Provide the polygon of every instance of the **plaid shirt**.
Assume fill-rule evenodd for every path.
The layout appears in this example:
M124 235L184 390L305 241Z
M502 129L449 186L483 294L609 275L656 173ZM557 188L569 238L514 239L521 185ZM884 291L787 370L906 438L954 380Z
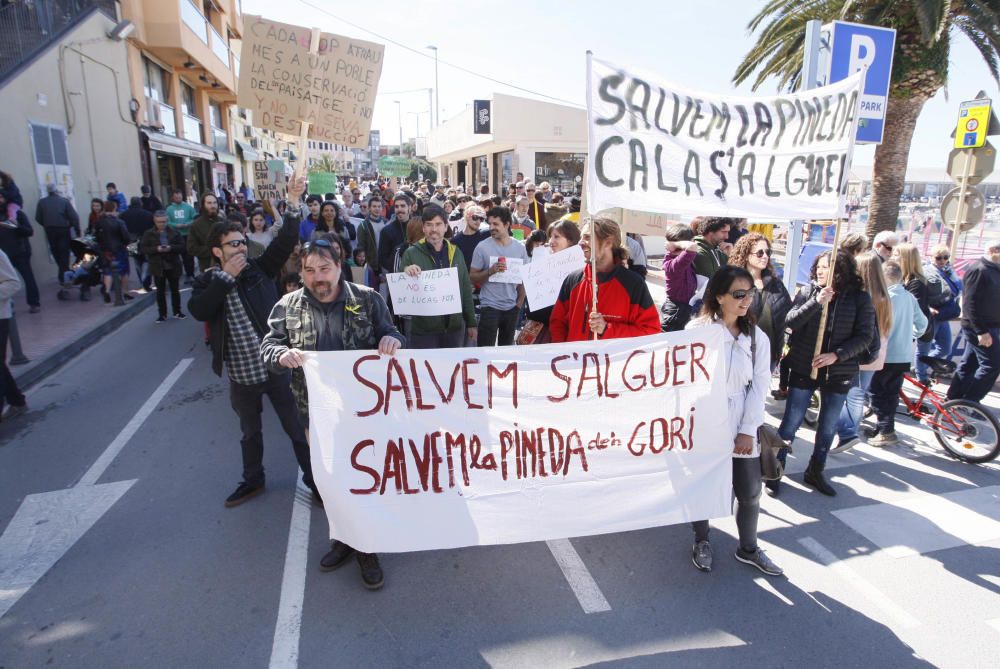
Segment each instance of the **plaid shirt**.
M254 328L239 295L236 280L227 273L217 270L230 287L226 300L225 314L227 329L227 336L224 346L224 360L231 381L243 385L255 385L267 381L268 373L260 354L261 338Z

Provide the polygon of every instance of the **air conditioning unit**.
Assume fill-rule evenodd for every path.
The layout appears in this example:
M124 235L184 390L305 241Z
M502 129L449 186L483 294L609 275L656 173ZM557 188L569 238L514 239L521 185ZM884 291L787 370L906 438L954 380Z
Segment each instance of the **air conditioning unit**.
M146 96L145 103L145 115L148 126L163 128L160 113L160 106L158 101L152 98Z
M244 136L247 138L253 138L254 136L253 127L251 126L244 126Z

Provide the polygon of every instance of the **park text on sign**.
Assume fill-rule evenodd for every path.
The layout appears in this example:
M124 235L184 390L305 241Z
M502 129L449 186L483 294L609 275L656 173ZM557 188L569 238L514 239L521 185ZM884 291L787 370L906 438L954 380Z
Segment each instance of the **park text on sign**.
M618 206L639 211L696 215L819 218L838 217L847 185L860 92L861 73L830 86L785 96L748 98L689 91L653 77L637 75L591 57L588 101L589 133L587 210L592 213Z
M979 148L985 144L991 116L991 100L986 98L962 102L960 106L959 117L955 133L954 148Z
M314 477L325 504L331 535L360 550L394 552L540 540L607 533L730 515L733 436L718 411L727 406L722 327L710 326L681 332L629 339L519 347L487 347L474 349L400 350L393 358L370 351L306 353L305 372L309 395L310 439Z
M460 313L462 309L457 269L449 268L438 270L424 270L416 277L410 277L403 273L390 273L386 275L394 314L399 315L436 316Z
M326 33L320 33L317 53L310 53L312 31L306 28L270 21L257 16L245 15L238 95L238 104L253 111L255 124L278 132L299 135L302 121L310 123L308 138L353 147L366 148L384 55L384 45Z
M274 161L254 161L254 181L257 199L261 201L278 200L285 199L287 190L283 163ZM280 170L271 169L280 166Z

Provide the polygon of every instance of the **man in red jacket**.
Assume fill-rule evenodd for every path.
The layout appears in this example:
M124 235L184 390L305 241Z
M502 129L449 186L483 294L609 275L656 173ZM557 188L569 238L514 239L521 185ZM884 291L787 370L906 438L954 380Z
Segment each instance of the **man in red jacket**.
M622 242L622 233L617 223L607 218L596 218L584 224L581 233L580 246L588 263L583 269L566 276L550 318L550 329L553 342L584 341L596 338L606 339L644 336L660 332L659 316L643 277L627 268L627 252ZM598 279L597 308L593 308L591 253L595 253Z

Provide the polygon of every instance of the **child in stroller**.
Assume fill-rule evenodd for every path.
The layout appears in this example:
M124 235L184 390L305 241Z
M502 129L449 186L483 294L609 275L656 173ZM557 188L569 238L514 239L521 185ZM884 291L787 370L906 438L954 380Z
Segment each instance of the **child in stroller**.
M91 236L87 235L70 241L70 247L75 257L76 261L68 271L64 273L64 286L76 285L80 287L80 301L86 301L90 299L90 287L101 284L103 261L96 240ZM59 300L69 300L69 292L68 288L61 288L57 296Z

